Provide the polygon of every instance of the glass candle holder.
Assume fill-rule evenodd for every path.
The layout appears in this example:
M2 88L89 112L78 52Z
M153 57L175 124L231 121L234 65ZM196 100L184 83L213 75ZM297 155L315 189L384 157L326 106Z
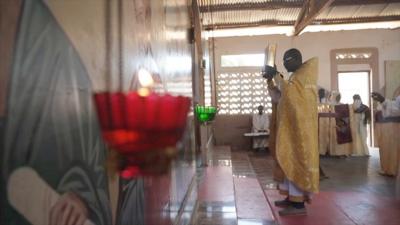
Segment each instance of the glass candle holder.
M210 121L214 120L216 113L217 115L218 109L217 107L209 106L202 106L198 105L195 107L195 111L196 117L197 118L199 122L204 123L210 122Z
M171 156L170 149L175 147L176 144L181 138L186 126L187 115L189 111L191 102L190 98L181 96L173 96L168 94L162 95L151 93L147 96L142 96L137 92L131 92L127 93L117 92L113 93L106 92L94 94L94 100L97 110L98 116L103 138L109 147L113 150L117 151L122 157L122 162L121 174L128 174L127 177L131 177L147 174L140 169L158 160L162 162L162 158ZM132 173L127 173L124 169L128 169Z

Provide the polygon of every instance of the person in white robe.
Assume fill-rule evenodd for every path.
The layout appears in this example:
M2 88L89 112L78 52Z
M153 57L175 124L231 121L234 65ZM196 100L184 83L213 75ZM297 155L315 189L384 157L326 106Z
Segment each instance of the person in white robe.
M389 117L396 117L400 116L400 95L398 95L395 99L395 100L386 99L380 94L376 92L373 92L372 94L372 98L380 103L379 109L382 111L382 115L384 118Z
M337 130L340 129L336 121L336 118L330 116L329 121L329 130L330 128L329 135L329 155L334 156L346 157L351 154L352 144L352 142L344 143L339 144L337 140L338 140L337 134ZM330 94L328 102L330 108L330 112L334 112L337 113L335 110L335 106L340 105L342 105L341 100L341 95L339 91L333 90ZM348 104L349 110L349 114L351 114L351 108Z
M351 126L353 141L352 156L369 156L369 150L367 144L367 125L370 119L370 111L369 107L363 104L360 95L357 94L353 96L353 102L352 107L353 113L351 113L351 122L352 128Z
M257 109L258 109L258 113L253 115L252 122L252 132L254 133L263 132L267 132L269 127L269 119L268 115L264 113L264 108L261 104ZM268 142L266 137L265 136L261 136L259 137L254 137L253 140L253 149L260 149L268 147Z
M386 99L380 94L376 92L372 92L372 98L380 103L381 104L377 107L382 111L382 115L384 118L393 117L400 117L400 95L397 96L394 100ZM397 170L398 170L397 174L396 183L396 191L395 193L396 199L400 199L400 166L398 166Z

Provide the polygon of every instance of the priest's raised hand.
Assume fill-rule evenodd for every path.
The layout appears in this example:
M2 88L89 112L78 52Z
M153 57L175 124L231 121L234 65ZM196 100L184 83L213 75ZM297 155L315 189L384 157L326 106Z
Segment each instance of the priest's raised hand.
M267 79L271 79L278 73L276 69L276 67L268 66L270 65L265 65L262 72L262 76Z

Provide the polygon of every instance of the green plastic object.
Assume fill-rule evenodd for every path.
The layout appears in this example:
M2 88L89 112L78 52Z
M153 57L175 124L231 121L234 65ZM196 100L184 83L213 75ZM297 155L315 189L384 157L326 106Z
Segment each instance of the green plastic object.
M218 111L218 109L217 107L209 106L203 106L197 105L195 108L195 113L197 118L199 122L204 123L206 123L212 121L215 117Z

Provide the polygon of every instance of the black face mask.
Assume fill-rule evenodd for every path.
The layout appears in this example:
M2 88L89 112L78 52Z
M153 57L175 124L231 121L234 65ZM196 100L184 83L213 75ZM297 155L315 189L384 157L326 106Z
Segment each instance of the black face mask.
M284 65L288 72L293 72L297 70L302 64L302 57L300 51L296 49L291 49L287 51L286 51L284 55L283 62L284 60Z
M325 97L325 93L324 89L319 89L318 91L318 95L320 99L324 98Z
M289 57L284 59L284 65L288 72L295 72L302 64L301 59L293 57Z

